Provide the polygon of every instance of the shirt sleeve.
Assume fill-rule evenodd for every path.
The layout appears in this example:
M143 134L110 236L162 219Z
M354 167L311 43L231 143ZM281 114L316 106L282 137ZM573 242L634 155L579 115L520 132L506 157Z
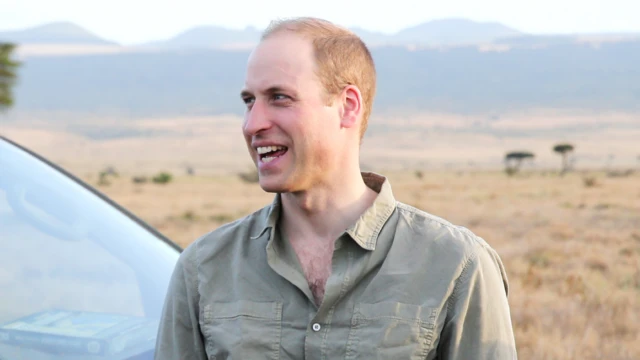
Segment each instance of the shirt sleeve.
M450 296L447 306L447 314L438 351L440 360L461 360L465 359L484 360L517 360L517 354L508 301L509 287L505 269L501 260L497 253L482 240L475 252L467 260Z
M155 360L206 360L205 343L199 327L199 297L197 281L197 269L195 265L194 246L184 250L177 262L170 281L162 312L156 343Z

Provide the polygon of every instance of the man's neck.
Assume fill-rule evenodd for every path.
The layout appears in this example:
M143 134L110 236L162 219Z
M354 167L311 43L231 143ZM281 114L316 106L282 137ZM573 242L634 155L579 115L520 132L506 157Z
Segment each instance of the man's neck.
M283 227L290 238L307 239L325 239L329 241L333 241L358 219L362 214L374 201L377 193L366 185L359 170L358 170L332 178L332 182L323 184L311 190L298 193L283 193L281 197L283 206Z

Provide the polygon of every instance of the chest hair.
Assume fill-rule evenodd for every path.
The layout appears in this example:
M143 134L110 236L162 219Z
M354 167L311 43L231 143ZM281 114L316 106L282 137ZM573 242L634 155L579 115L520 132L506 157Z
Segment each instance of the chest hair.
M316 305L320 305L324 297L326 282L331 274L333 253L335 245L333 241L319 240L311 241L293 241L292 245L297 255L308 283L310 289L315 299Z

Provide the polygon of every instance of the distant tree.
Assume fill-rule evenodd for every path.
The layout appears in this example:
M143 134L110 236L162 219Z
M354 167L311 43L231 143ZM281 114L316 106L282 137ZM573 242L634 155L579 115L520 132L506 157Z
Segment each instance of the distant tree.
M22 64L12 59L12 56L16 45L9 43L4 43L0 42L0 111L8 109L13 105L14 101L12 89L15 84L17 77L17 69Z
M506 154L504 159L505 165L505 171L509 176L513 175L519 171L523 160L528 159L532 159L536 156L533 153L525 151L513 151L515 152L510 152Z
M568 155L572 152L574 151L574 146L571 144L565 143L561 143L563 144L558 144L553 147L553 151L561 155L562 157L562 163L561 176L565 173L570 170L571 166Z

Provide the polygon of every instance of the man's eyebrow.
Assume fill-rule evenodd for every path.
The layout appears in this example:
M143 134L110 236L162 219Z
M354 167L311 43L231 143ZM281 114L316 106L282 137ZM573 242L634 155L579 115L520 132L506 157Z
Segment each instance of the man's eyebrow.
M272 94L282 92L291 92L289 89L284 86L280 85L274 85L262 91L262 93L267 94ZM249 97L253 96L253 92L252 92L248 90L242 90L240 94L242 98Z
M269 94L271 94L281 92L287 92L290 90L284 86L280 85L274 85L276 86L272 86L265 90L264 93Z

